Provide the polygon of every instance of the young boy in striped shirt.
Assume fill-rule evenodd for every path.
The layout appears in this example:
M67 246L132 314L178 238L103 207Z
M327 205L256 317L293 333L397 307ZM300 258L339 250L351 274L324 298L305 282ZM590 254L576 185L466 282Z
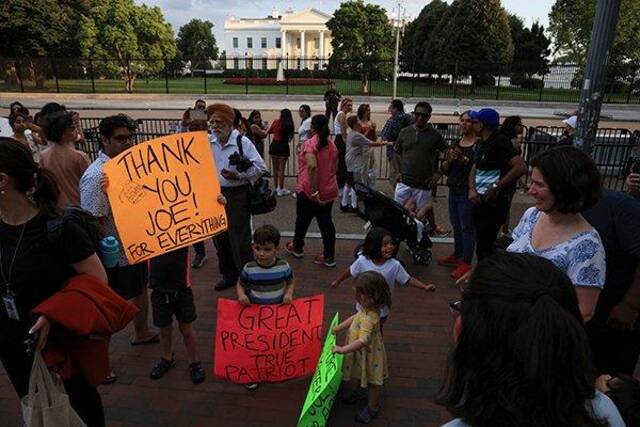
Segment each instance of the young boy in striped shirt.
M245 306L252 304L266 305L273 304L288 304L292 302L295 283L293 273L287 261L277 256L279 249L281 234L273 225L263 225L255 230L253 237L253 253L255 261L248 262L243 268L236 287L239 302ZM245 384L247 389L254 391L257 387L257 383Z

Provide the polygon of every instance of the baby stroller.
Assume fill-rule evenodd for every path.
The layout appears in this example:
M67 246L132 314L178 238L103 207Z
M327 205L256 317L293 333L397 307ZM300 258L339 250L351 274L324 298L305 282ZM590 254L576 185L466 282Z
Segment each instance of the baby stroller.
M409 210L384 194L369 187L359 182L354 182L353 187L358 195L364 202L364 211L360 211L359 216L373 226L383 227L389 231L393 237L396 248L396 256L401 242L405 241L415 264L427 265L432 261L431 243L428 227L424 225L420 238L418 238L419 225L417 220L412 217ZM356 249L355 254L360 250L361 244Z

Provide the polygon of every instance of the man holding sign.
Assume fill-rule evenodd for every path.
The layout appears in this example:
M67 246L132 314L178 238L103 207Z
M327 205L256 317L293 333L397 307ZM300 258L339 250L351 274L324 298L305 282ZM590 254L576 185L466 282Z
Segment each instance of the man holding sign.
M212 104L207 109L212 132L210 140L222 193L227 200L226 210L228 222L228 227L227 231L216 236L214 240L218 256L220 272L224 278L216 285L215 290L222 290L236 286L241 268L252 259L251 250L251 237L249 199L249 184L261 177L267 170L265 163L249 139L241 135L237 129L233 129L234 111L231 107L225 104ZM242 144L242 155L239 151L239 144Z
M101 150L95 161L87 168L80 181L80 188L81 206L98 218L100 226L100 237L118 236L113 215L109 201L102 187L103 179L103 166L110 160L133 146L133 136L136 129L135 121L124 114L104 118L99 125L99 130L101 138ZM115 267L106 269L110 285L119 295L133 303L141 310L134 321L134 334L131 343L133 345L159 341L158 335L149 331L148 320L148 296L146 287L148 280L148 271L146 263L130 265L122 250L120 251L118 263ZM111 383L117 378L112 373L106 380Z

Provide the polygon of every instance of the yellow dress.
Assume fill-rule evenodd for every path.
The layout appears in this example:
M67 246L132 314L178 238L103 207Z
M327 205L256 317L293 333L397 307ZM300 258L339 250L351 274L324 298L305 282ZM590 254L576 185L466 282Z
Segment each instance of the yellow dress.
M357 313L349 329L347 345L359 339L365 343L365 347L356 352L349 353L345 355L343 365L343 378L346 382L351 379L360 379L360 386L366 388L369 383L382 386L384 381L388 376L388 370L386 354L379 325L380 320L378 312L362 310Z

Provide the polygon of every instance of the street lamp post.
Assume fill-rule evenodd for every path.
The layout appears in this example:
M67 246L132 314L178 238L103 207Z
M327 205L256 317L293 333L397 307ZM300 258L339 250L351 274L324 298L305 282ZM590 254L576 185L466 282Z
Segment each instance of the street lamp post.
M398 11L396 25L395 55L394 61L393 80L393 99L397 99L397 82L399 67L399 50L400 38L401 22L403 10L403 5L402 7L403 0L398 0L397 7Z

